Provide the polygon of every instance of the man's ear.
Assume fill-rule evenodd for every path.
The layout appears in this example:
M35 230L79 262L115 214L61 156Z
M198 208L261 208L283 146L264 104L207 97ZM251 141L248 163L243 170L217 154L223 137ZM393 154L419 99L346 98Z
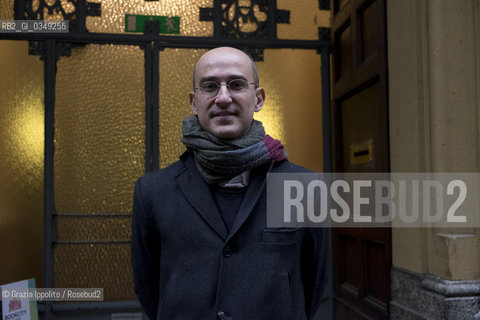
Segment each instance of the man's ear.
M260 111L262 108L264 104L265 100L265 92L264 88L260 87L259 86L256 90L256 104L254 110L256 112Z
M190 104L192 111L196 116L198 112L197 109L195 99L194 92L190 92L189 95Z

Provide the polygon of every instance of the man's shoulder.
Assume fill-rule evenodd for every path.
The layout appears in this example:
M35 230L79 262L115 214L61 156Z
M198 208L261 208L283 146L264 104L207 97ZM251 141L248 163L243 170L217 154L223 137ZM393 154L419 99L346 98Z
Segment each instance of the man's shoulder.
M161 181L163 183L167 183L174 180L176 176L178 176L181 172L185 170L185 161L190 156L183 154L180 159L164 168L156 171L150 172L139 178L142 184L147 185L157 184Z
M314 172L311 170L306 168L299 165L293 163L288 160L286 160L279 162L275 163L275 165L272 170L272 172L286 172L284 173L293 172L303 172L307 173L310 172Z

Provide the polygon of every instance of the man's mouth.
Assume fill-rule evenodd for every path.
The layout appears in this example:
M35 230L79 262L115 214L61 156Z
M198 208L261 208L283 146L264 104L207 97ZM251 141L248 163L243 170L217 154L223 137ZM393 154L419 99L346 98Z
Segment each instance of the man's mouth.
M219 111L221 112L216 112L212 113L212 117L223 117L236 116L237 114L236 112L230 111Z

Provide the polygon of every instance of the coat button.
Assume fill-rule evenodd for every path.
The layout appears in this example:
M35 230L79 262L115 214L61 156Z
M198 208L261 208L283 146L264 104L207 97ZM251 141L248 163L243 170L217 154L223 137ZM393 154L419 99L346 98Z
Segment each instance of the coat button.
M220 311L217 313L218 319L223 320L227 319L226 318L226 313L224 311Z
M229 257L233 254L233 252L232 248L228 245L224 248L223 253L224 257L228 258Z

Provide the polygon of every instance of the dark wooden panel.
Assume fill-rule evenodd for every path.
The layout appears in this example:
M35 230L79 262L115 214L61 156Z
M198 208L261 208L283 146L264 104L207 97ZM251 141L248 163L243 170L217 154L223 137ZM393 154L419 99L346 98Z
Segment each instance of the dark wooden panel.
M389 265L384 264L387 260L386 253L390 250L386 250L385 244L376 242L365 241L366 259L366 264L367 268L366 272L365 291L365 301L371 306L380 310L380 311L387 312L390 295L387 291L388 287L383 284L389 281L389 273L386 271L389 269Z
M333 88L333 99L340 99L350 94L358 86L363 85L376 77L381 77L380 81L385 90L386 90L386 54L385 25L386 25L384 13L385 9L384 0L352 0L334 16L332 23L333 55L334 53L333 66L335 71L334 78L335 82ZM352 66L350 74L343 66L347 57L353 59L349 62ZM347 26L349 27L349 37L341 36ZM342 48L347 48L348 53L342 53ZM348 38L351 42L350 45L345 44ZM340 78L339 70L343 70ZM340 56L344 60L339 60ZM386 91L384 95L386 98Z
M390 249L389 230L380 228L344 228L335 230L334 235L334 249L336 253L336 258L334 262L334 269L337 273L335 280L335 305L336 319L388 319L388 303L390 299L389 288Z
M365 3L357 12L359 24L360 42L359 65L369 59L376 57L378 53L379 41L379 23L378 8L377 1L371 0Z
M334 53L336 58L335 71L335 81L338 81L346 76L347 77L352 74L353 66L353 59L354 55L352 43L352 32L350 24L350 21L347 21L340 29L335 32L335 48Z
M334 0L333 8L335 13L337 12L346 6L351 0Z
M341 126L342 138L343 170L350 172L384 172L388 170L388 157L384 156L386 151L385 144L385 138L386 122L385 124L386 112L380 94L382 89L378 81L373 84L361 90L338 104L340 110L338 110L341 121L337 126ZM355 162L354 151L362 148L365 145L370 146L372 156L370 161L359 163Z
M336 319L347 320L369 320L369 319L365 317L357 310L353 310L349 307L347 303L340 299L335 300L335 308L337 312L336 317Z
M348 315L350 311L349 310L344 304L337 300L335 302L335 309L336 313L335 315L336 319L349 319Z
M360 243L357 238L348 236L344 234L340 234L340 239L343 250L340 269L344 270L340 277L340 287L345 294L357 297L359 297L362 284L363 273L362 262L362 255Z
M343 235L351 237L361 238L365 240L373 242L384 243L389 240L384 231L384 228L335 228Z

